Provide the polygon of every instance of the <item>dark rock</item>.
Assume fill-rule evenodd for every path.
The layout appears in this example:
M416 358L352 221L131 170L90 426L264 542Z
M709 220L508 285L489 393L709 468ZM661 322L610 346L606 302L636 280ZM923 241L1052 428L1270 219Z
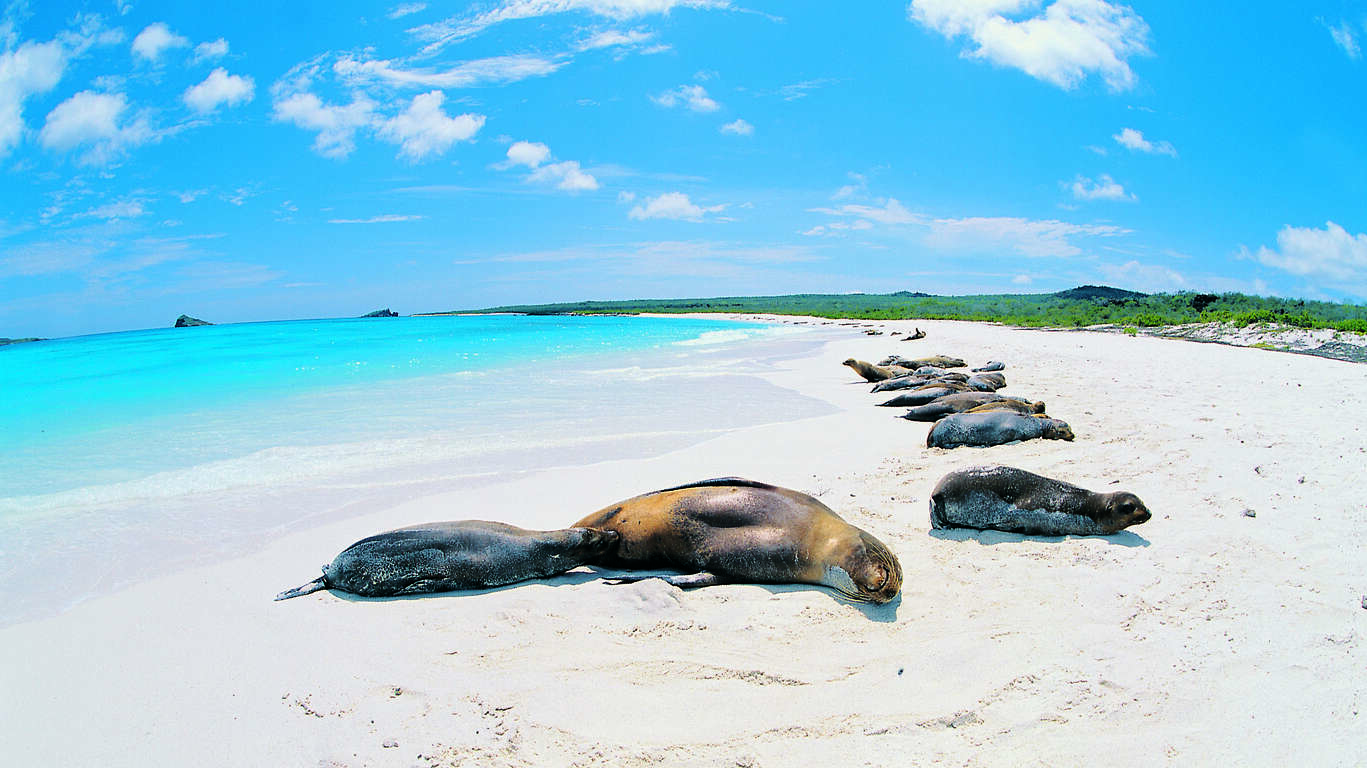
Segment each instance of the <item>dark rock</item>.
M0 338L0 346L15 344L26 343L44 340L43 338L30 337L26 338L17 338L13 339L9 338Z
M214 325L212 323L183 314L177 318L173 327L189 327Z
M1147 294L1105 286L1084 285L1075 288L1057 292L1054 295L1060 298L1076 300L1086 300L1099 299L1111 302L1122 302L1126 300L1141 298Z
M375 311L360 316L364 318L395 317L399 317L399 314L387 308Z

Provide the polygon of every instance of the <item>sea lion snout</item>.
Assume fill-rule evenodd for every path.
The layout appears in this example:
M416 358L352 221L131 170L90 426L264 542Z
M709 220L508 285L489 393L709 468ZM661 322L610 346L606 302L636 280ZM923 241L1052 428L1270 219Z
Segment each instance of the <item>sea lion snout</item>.
M590 528L574 528L580 537L579 547L583 553L592 556L602 555L614 549L620 540L620 535L617 531L604 529Z

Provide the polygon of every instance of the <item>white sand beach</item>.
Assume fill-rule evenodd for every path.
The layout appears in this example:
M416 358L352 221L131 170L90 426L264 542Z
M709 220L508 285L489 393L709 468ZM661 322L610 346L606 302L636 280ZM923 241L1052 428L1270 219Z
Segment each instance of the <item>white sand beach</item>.
M0 752L4 765L128 766L1015 765L1362 765L1367 756L1367 494L1367 366L1295 354L1116 334L1036 331L965 322L898 321L849 324L849 336L770 375L771 382L838 405L832 415L740 430L667 455L519 475L460 495L397 500L388 510L284 536L261 552L145 582L53 617L0 629ZM276 592L305 582L347 544L378 531L435 519L497 519L534 528L560 528L611 502L672 484L738 474L808 492L891 546L905 571L902 597L887 606L856 605L821 587L737 585L683 592L656 579L614 587L586 568L555 579L478 592L370 601L329 592L273 603ZM1002 359L1010 393L1042 400L1077 433L1075 443L1039 440L985 449L926 449L927 424L898 420L841 361L849 356L874 361L891 354L956 354L974 365ZM1130 489L1155 513L1152 521L1112 536L1057 539L988 532L931 533L926 498L942 474L973 464L1009 464L1101 491ZM928 331L924 340L864 335L865 327Z

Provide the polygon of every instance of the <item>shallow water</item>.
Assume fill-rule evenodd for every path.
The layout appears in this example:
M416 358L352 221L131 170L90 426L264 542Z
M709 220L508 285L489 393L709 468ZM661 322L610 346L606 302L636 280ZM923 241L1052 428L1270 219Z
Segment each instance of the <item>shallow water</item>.
M498 480L516 472L667 452L732 429L826 413L832 407L759 378L781 359L805 353L828 337L821 329L681 318L483 316L284 322L143 331L40 342L0 350L0 581L0 625L48 613L128 584L214 558L244 553L282 532L391 506L409 498ZM488 511L452 511L451 518L489 516Z

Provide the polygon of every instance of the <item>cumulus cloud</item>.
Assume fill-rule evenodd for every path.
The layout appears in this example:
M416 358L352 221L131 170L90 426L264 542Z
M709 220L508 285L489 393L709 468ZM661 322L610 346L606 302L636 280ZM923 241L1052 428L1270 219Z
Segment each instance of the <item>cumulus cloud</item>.
M532 171L523 179L530 183L549 185L564 191L575 192L597 190L600 186L596 178L583 170L578 161L564 161L546 164L552 155L548 145L539 142L517 141L511 145L507 151L507 162L495 167L507 168L515 166L524 166Z
M719 212L724 209L725 205L700 206L693 203L685 193L671 192L652 198L647 198L644 203L633 207L628 214L630 218L635 220L658 219L684 220L696 222L701 222L706 214Z
M406 110L380 124L377 133L381 138L400 145L400 156L414 161L422 159L432 154L444 154L455 142L469 140L482 128L487 118L483 115L467 113L452 117L447 115L441 108L446 96L440 91L435 90L414 97Z
M1122 264L1106 263L1098 264L1097 268L1108 283L1126 286L1131 289L1146 292L1168 292L1189 290L1192 284L1180 273L1166 266L1142 263L1132 260Z
M1073 181L1070 187L1074 198L1081 200L1111 200L1132 201L1138 199L1132 194L1128 194L1120 184L1116 182L1108 174L1102 174L1095 181L1087 177L1079 176Z
M0 51L0 157L7 155L22 139L24 130L23 107L28 98L51 91L60 81L68 62L67 52L59 42L55 40L44 43L26 43L13 50Z
M255 84L252 78L248 76L231 75L222 67L214 69L205 80L185 90L182 101L198 112L203 113L211 112L221 105L235 106L251 101L254 95Z
M506 153L509 163L526 166L534 169L550 157L550 149L546 144L526 141L517 141L510 146Z
M148 26L134 38L132 45L132 51L135 56L151 62L157 62L165 51L173 48L188 47L190 43L188 39L172 32L166 24L161 22L157 22Z
M1167 141L1151 142L1145 138L1140 131L1125 127L1120 133L1113 135L1114 140L1121 145L1131 150L1153 154L1162 154L1177 158L1177 152L1173 145Z
M1082 225L1054 220L1035 220L1012 217L971 217L955 219L942 218L929 221L929 232L925 242L932 247L947 249L995 251L1007 249L1028 257L1075 257L1084 251L1071 240L1078 237L1108 237L1128 233L1126 229L1109 225Z
M229 44L224 38L220 38L214 41L201 43L196 46L194 50L194 60L196 63L207 60L220 58L228 54L229 50Z
M332 69L346 84L356 87L377 82L400 87L433 87L447 89L507 84L530 78L550 75L568 63L567 59L554 60L538 56L522 54L492 57L468 61L443 69L405 68L391 60L363 59L348 56L338 59Z
M290 94L277 99L274 104L273 118L278 121L291 123L303 129L318 132L312 147L316 152L327 157L344 158L355 149L355 135L358 130L371 124L375 114L376 104L362 94L355 94L349 105L330 105L325 103L316 95L310 92Z
M719 129L723 133L746 136L752 135L754 131L753 126L743 119L738 119L730 123L725 124Z
M1304 277L1331 280L1358 296L1367 295L1367 233L1351 234L1341 226L1329 220L1324 229L1300 228L1287 225L1277 234L1277 248L1260 247L1255 258L1262 263Z
M670 108L682 106L694 112L707 113L717 111L721 106L708 95L704 87L700 85L682 85L674 89L649 98L661 107Z
M135 116L129 120L124 119L128 106L125 95L80 91L61 103L49 113L40 135L40 141L48 150L67 151L83 146L88 148L80 162L93 165L103 165L118 157L126 150L151 140L155 136L145 117Z
M1355 33L1351 25L1345 21L1335 25L1324 23L1330 34L1332 39L1345 53L1350 58L1355 60L1361 58L1361 50Z
M427 43L424 52L429 53L445 45L476 35L490 27L505 22L576 11L620 21L656 14L667 14L675 8L710 9L724 9L730 7L730 0L506 0L496 7L486 11L447 19L408 30L418 39Z
M1146 54L1149 27L1131 8L1101 0L1056 0L1039 9L1039 3L1029 0L912 0L908 10L911 19L949 39L964 37L971 43L962 56L985 60L997 65L1017 68L1033 77L1065 89L1073 89L1091 74L1098 74L1112 91L1130 89L1137 79L1126 61L1131 56Z

